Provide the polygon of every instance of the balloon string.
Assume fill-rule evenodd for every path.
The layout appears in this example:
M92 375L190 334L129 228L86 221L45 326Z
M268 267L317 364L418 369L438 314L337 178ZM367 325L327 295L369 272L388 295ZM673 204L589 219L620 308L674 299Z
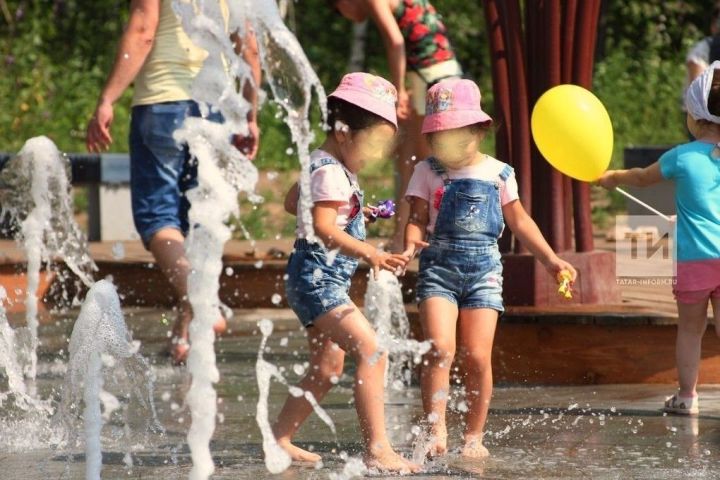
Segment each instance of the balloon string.
M641 206L656 214L664 219L668 221L672 221L671 218L633 196L628 193L624 190L620 188L616 188L615 190L629 199L635 202Z

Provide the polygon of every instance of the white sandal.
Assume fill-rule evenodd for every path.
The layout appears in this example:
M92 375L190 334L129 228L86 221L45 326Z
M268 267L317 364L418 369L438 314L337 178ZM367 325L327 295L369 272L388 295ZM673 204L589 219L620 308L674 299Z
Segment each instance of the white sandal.
M699 412L699 403L698 396L690 397L682 397L678 393L666 398L663 410L663 412L681 415L697 415Z

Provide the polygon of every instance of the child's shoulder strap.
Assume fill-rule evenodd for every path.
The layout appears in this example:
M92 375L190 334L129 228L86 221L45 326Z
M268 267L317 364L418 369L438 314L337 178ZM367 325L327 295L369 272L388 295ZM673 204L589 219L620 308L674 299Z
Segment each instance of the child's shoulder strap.
M332 164L339 164L339 162L334 158L330 156L323 156L316 159L313 159L310 164L310 171L311 173L315 171L324 166Z
M505 165L499 175L500 179L504 182L513 174L514 170L510 165L506 164Z
M446 170L445 169L442 165L435 157L431 156L426 160L428 162L433 172L440 176L444 176L446 174Z

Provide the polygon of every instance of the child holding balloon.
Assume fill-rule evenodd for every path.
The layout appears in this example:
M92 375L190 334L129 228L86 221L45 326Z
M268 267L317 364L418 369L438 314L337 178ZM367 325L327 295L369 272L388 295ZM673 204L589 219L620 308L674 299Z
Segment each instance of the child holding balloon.
M676 280L674 288L678 311L678 329L676 345L676 358L680 389L665 401L664 412L689 415L699 413L697 387L702 338L706 329L708 303L712 303L716 333L720 334L720 63L716 61L690 84L686 92L685 99L688 129L697 140L679 145L665 153L657 162L646 168L607 171L598 182L605 188L612 189L619 185L648 186L664 180L673 180L676 185L677 225L676 235Z
M426 448L427 455L436 456L447 451L447 433L445 413L449 391L450 368L456 352L456 331L460 343L457 347L464 367L467 410L462 455L476 459L489 455L482 442L492 389L491 351L498 315L504 311L502 292L502 264L497 242L506 222L515 234L553 276L568 275L573 282L576 275L574 268L555 254L519 201L517 184L513 169L508 165L478 150L493 120L481 109L479 87L470 80L451 79L439 82L428 91L423 129L432 150L432 156L416 166L406 194L411 206L410 220L405 233L405 254L412 257L421 247L417 294L421 322L425 338L432 341L432 348L424 358L421 379L423 408L430 425L430 441Z

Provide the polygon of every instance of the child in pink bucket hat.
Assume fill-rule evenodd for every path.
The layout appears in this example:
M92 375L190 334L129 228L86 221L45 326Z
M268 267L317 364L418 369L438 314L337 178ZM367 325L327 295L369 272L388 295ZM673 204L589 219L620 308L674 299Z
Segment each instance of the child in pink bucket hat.
M387 120L397 129L396 105L397 99L397 92L394 86L388 81L381 77L362 72L354 72L344 76L335 91L329 95L329 98L336 98L344 100Z
M452 129L478 124L488 126L492 125L492 118L481 109L481 94L479 88L473 81L464 79L452 79L438 83L429 89L426 98L426 115L423 121L422 128L423 134Z
M315 236L321 240L322 245L309 235L299 210L299 189L297 183L288 194L285 203L287 211L298 216L294 250L288 261L285 290L288 303L306 329L311 361L307 374L299 384L305 396L289 395L273 428L277 442L294 461L319 462L321 456L293 445L293 437L312 411L309 394L319 403L342 374L345 354L354 357L356 366L355 401L365 447L364 459L368 467L394 472L416 472L420 468L394 451L387 437L384 416L384 376L388 353L381 351L374 330L362 312L352 301L348 292L360 258L368 262L377 274L381 268L394 271L405 267L408 257L386 253L365 242L365 220L363 212L363 194L358 183L357 173L369 161L387 158L397 130L395 87L386 80L368 73L352 73L345 76L338 87L328 98L328 115L329 131L322 145L310 154L310 189L312 223Z
M498 317L504 310L502 293L503 277L501 258L497 243L507 222L515 236L526 246L554 277L565 270L574 281L576 274L575 269L555 254L518 200L518 186L512 167L480 151L479 147L492 123L491 117L482 110L480 89L471 80L452 80L440 81L428 91L425 121L422 130L426 135L433 155L416 166L405 196L411 204L411 216L405 232L405 255L412 257L421 248L416 294L425 339L432 341L432 349L425 355L421 376L421 388L426 417L432 420L426 454L432 457L447 452L447 433L445 414L449 389L449 375L456 347L456 332L460 343L457 349L463 353L464 379L468 407L462 452L464 456L477 458L489 455L482 441L492 390L491 350Z

